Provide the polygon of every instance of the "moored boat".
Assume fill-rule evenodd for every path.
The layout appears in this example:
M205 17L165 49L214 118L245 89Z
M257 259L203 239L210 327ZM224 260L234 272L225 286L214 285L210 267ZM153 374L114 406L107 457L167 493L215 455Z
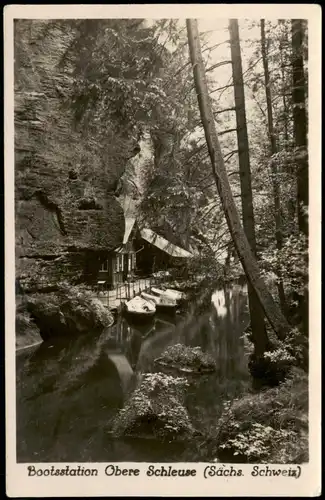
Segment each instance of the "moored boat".
M161 296L161 295L165 294L165 290L157 288L158 287L152 287L151 290L151 292L157 296Z
M124 309L127 314L134 319L138 319L142 320L151 319L154 315L156 311L156 305L152 301L146 300L142 296L137 296L132 299L124 304Z
M175 300L178 305L184 301L185 299L185 295L184 293L177 290L169 289L161 289L154 287L152 287L151 291L156 295L160 297L164 297L163 296L172 298Z
M178 290L174 289L167 288L165 292L174 297L175 297L176 300L180 301L185 299L185 293Z
M148 293L142 291L141 295L144 299L150 301L155 304L157 311L161 311L168 312L172 313L175 312L177 305L177 301L173 297L169 296L166 294L162 294L159 296L152 295Z

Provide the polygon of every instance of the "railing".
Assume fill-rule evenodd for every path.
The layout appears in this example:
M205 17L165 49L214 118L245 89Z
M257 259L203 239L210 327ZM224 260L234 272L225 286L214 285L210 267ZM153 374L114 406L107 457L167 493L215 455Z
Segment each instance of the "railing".
M105 283L98 285L95 295L104 303L109 307L117 307L121 302L129 300L143 292L148 292L154 286L160 287L159 286L167 283L171 280L171 276L152 276L148 277L139 277L127 280L126 282L116 284L115 288L109 289L109 284Z

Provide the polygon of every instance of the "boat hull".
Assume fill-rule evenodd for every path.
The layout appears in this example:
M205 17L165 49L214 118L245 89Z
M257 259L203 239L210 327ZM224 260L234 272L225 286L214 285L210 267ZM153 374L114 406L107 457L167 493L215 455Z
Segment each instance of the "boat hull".
M146 322L150 322L154 317L156 310L150 311L139 311L129 310L126 303L124 303L122 307L122 311L125 317L131 321L136 323L137 322L142 323Z
M153 287L152 292L158 297L166 296L171 298L176 301L177 307L183 307L186 303L186 297L184 294L180 294L179 292L171 290L164 290Z
M156 304L156 309L158 313L161 313L167 315L176 315L177 305L175 306L170 306L166 305Z
M129 311L125 308L123 311L123 313L126 319L131 319L129 320L135 323L141 323L148 322L152 321L155 315L155 312L151 312L145 313L139 312Z

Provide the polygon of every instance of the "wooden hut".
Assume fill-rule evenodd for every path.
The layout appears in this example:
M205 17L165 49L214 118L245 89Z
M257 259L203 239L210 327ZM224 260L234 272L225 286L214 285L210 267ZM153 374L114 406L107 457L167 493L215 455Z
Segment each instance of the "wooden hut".
M137 273L144 275L150 275L158 271L166 271L171 268L184 265L188 259L193 257L192 253L172 243L165 238L159 235L150 229L146 228L142 228L139 232L135 241L135 245L137 258Z
M135 218L125 218L125 230L122 245L113 251L102 263L98 275L98 283L102 285L108 285L109 288L115 288L118 284L126 281L134 272L136 265L136 257L134 245L134 241L136 232L135 222Z

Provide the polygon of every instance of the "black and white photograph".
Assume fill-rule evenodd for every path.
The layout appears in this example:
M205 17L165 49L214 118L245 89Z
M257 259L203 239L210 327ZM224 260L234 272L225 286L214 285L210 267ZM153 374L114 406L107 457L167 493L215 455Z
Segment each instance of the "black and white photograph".
M316 277L311 278L312 258L320 258L320 141L320 99L315 109L312 96L320 96L320 37L312 51L320 8L300 17L298 4L282 16L280 5L262 16L253 4L239 14L229 5L226 14L216 5L190 16L190 5L179 5L175 16L171 4L158 18L153 5L142 17L140 6L122 6L121 15L97 15L90 4L79 17L76 4L68 16L63 5L43 16L36 5L25 14L10 17L12 70L12 133L6 143L8 179L13 218L8 259L12 261L13 276L6 278L6 300L11 299L14 318L10 327L6 324L6 370L13 370L7 414L15 438L11 441L13 461L21 467L24 482L54 480L59 475L70 481L97 479L105 484L107 495L110 480L120 481L120 488L141 470L141 482L181 480L188 497L193 490L185 476L204 481L195 467L203 463L207 494L220 495L215 482L235 482L262 480L267 487L285 479L293 486L313 460L316 482L308 487L313 496L320 494L318 444L312 448L311 435L320 438L320 315L319 302L320 260L316 264ZM311 152L311 140L316 140L316 154ZM311 133L311 115L316 125ZM311 427L312 409L316 424Z

